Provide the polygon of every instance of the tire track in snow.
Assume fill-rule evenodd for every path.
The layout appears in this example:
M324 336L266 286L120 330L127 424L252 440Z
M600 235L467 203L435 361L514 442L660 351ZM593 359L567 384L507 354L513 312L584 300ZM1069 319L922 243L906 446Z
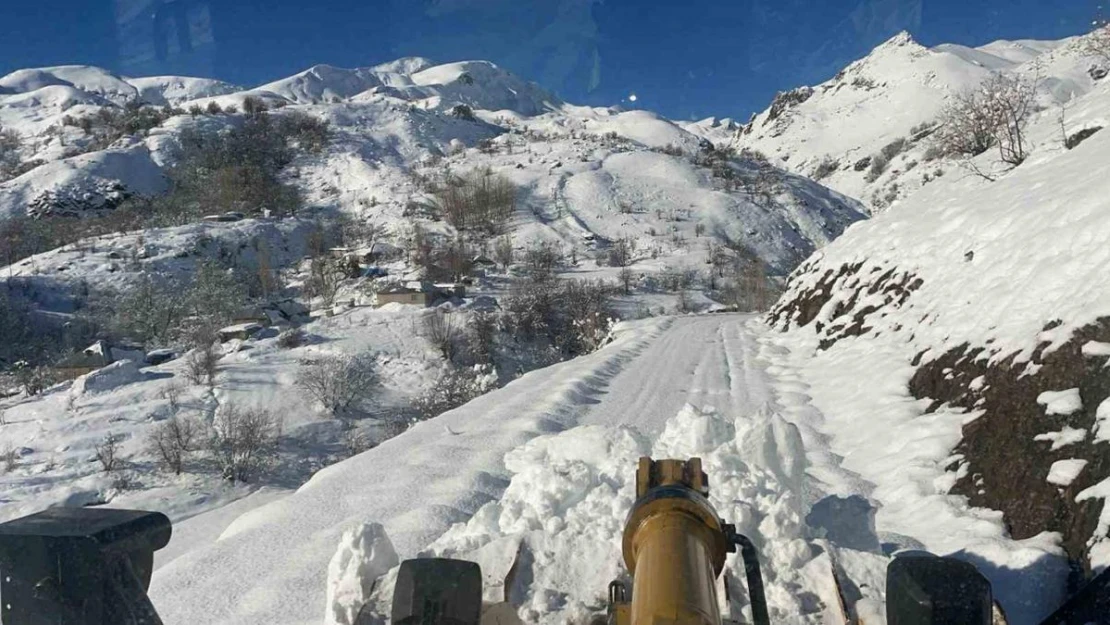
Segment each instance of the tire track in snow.
M401 558L413 557L455 523L469 520L487 502L499 500L509 483L504 465L506 453L524 446L533 438L574 427L600 394L629 367L641 362L643 353L669 335L670 319L656 319L625 326L613 343L598 353L529 373L501 389L417 426L368 452L321 470L294 494L243 515L230 524L217 542L184 555L162 567L153 578L149 592L167 625L205 623L213 625L296 624L320 622L326 590L326 568L345 530L373 520L382 524Z
M579 426L557 434L537 438L506 455L505 464L514 473L502 497L485 505L466 522L457 524L429 547L430 554L477 560L485 570L507 571L505 560L522 550L514 588L494 588L490 601L507 595L526 623L581 622L604 607L604 589L608 580L624 575L619 548L624 519L634 498L634 459L640 455L681 458L701 456L711 479L711 499L719 512L760 547L768 598L774 622L818 624L839 620L829 552L844 554L808 526L806 518L815 495L810 493L805 446L798 428L781 416L773 379L763 370L757 331L741 316L679 317L667 332L630 361L588 408ZM747 603L742 564L730 555L726 583L733 603L721 606L726 616L746 623L743 608ZM856 569L880 568L885 559L876 553L852 552L848 558L862 562ZM390 585L387 580L378 599L384 611Z

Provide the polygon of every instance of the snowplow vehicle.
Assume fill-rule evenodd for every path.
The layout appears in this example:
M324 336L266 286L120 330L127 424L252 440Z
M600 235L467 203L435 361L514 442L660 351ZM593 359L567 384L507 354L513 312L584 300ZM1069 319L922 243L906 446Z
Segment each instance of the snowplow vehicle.
M709 480L699 459L657 461L643 456L636 469L636 498L623 529L622 550L628 576L608 585L607 625L725 625L742 622L758 625L771 624L756 546L717 515L709 500ZM153 569L153 553L170 542L171 524L162 513L98 508L54 508L0 525L0 625L159 625L161 621L147 593ZM993 601L990 583L973 565L953 558L916 554L893 558L887 570L886 593L887 624L894 625L989 625L1007 622ZM494 625L516 620L515 611L483 604L481 569L475 562L441 558L404 560L397 573L390 621L405 625ZM1079 591L1042 625L1110 623L1110 574L1107 570ZM729 553L739 552L748 594L739 620L724 620L721 607L736 599L717 593ZM843 623L862 623L851 616L842 599Z

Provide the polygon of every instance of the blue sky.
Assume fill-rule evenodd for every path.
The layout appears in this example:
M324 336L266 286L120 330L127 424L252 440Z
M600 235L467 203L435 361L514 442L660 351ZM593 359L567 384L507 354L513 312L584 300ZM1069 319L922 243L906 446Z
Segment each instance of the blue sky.
M637 94L637 105L676 118L699 118L713 115L743 118L767 105L776 91L823 80L903 28L927 45L950 42L976 46L1001 38L1059 38L1084 32L1097 12L1100 0L488 0L299 0L4 0L0 9L0 75L22 67L75 63L97 65L130 75L172 73L214 77L245 85L261 84L322 62L347 67L370 65L405 55L421 55L440 61L481 58L491 60L541 84L574 103L609 105Z

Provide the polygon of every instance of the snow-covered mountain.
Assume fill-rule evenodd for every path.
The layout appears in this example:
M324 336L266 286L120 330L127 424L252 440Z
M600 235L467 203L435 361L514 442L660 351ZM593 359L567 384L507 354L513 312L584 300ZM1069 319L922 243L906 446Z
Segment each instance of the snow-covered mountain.
M1110 567L1110 508L1104 505L1110 483L1110 393L1106 365L1110 350L1110 295L1104 280L1110 260L1104 242L1110 234L1110 135L1101 129L1110 124L1110 84L1105 79L1074 93L1061 123L1060 106L1040 112L1027 128L1031 157L992 182L978 176L944 176L873 219L856 225L797 269L771 316L810 382L808 393L835 433L832 445L865 480L884 480L892 466L906 473L905 488L916 470L933 482L916 486L933 498L956 493L968 506L1001 511L1005 532L1027 549L1039 544L1040 555L1002 549L994 538L958 538L971 561L1029 571L1063 556L1079 571ZM878 523L913 535L913 518L935 518L916 504L907 509L897 504L880 509ZM1066 52L1071 43L1058 46L1008 47L1015 62ZM1054 601L1026 610L1042 617ZM849 430L868 423L866 437ZM978 156L980 167L992 156Z
M327 119L338 135L327 155L298 165L308 193L324 182L338 190L338 197L320 201L356 213L371 196L380 206L371 217L399 220L402 206L415 198L410 173L438 174L422 163L447 154L446 167L470 168L487 165L505 172L527 189L529 214L519 226L530 235L546 233L585 253L588 234L610 239L633 235L619 224L640 223L641 249L659 256L663 235L675 241L691 237L694 227L754 247L777 271L785 272L862 216L857 203L798 176L780 175L771 194L780 194L782 210L765 210L745 194L728 191L693 159L706 145L700 137L654 113L573 106L487 62L475 61L435 65L425 59L410 58L374 67L350 70L319 65L291 77L243 91L215 81L169 77L124 80L101 69L72 67L20 71L2 79L12 93L0 97L0 124L22 135L24 160L42 160L44 164L0 185L0 216L21 214L51 198L88 198L91 210L106 204L96 196L110 186L115 194L149 195L165 187L157 168L169 166L175 135L188 128L234 123L235 117L172 116L143 138L123 138L102 150L81 154L85 135L68 120L120 105L114 98L138 98L188 109L197 106L242 107L244 98L253 96ZM481 141L490 141L498 154L479 154L473 148ZM457 115L459 106L478 112L471 120Z
M932 131L945 104L958 94L979 84L994 71L1040 80L1041 105L1048 109L1090 91L1097 82L1090 72L1092 60L1082 53L1079 38L1056 41L999 41L977 48L946 44L929 49L914 41L909 33L902 32L820 85L800 87L780 94L770 106L739 128L702 124L691 129L719 142L732 135L738 146L763 151L777 165L803 175L815 177L833 189L862 201L876 212L912 194L935 179L955 173L956 165L930 152ZM895 157L879 175L871 173L871 161L889 145Z

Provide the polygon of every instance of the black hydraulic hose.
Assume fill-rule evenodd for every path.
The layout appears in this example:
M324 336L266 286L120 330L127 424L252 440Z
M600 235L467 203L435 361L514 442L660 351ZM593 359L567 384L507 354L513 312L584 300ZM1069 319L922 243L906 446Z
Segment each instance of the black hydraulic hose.
M746 536L733 532L729 538L736 544L740 546L742 559L743 559L754 625L770 625L763 583L757 551L752 543Z

